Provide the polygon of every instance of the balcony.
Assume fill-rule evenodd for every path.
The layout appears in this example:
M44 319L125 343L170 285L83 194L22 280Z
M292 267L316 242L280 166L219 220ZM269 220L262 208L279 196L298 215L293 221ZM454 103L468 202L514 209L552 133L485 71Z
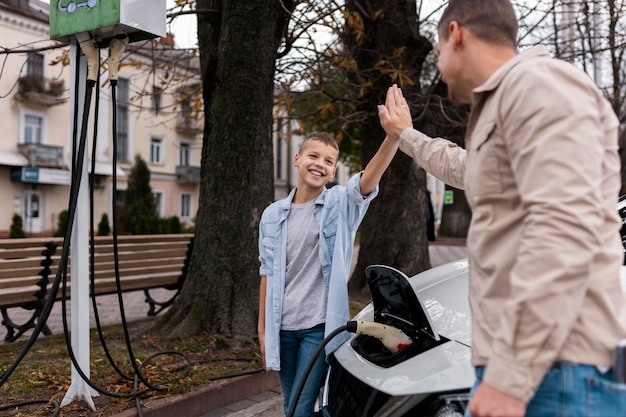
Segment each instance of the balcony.
M29 165L39 167L61 168L65 167L63 156L63 147L54 146L30 143L18 145L18 151L26 157L29 161Z
M66 89L62 79L53 80L44 78L39 76L29 75L20 78L18 88L17 99L21 101L34 103L48 107L65 103L69 97L64 95Z
M191 184L199 184L201 176L200 173L200 167L192 166L176 166L176 178L178 183Z
M203 123L189 115L179 115L176 121L176 131L179 133L193 135L201 134L203 131Z

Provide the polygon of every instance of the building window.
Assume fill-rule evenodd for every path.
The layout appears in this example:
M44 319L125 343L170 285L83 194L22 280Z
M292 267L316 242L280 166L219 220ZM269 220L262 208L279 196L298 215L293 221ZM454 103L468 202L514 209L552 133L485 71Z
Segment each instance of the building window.
M43 124L43 117L30 114L25 114L23 120L23 134L22 143L37 144L42 144Z
M152 103L152 107L153 111L158 114L162 107L162 97L163 89L159 87L154 86L153 88Z
M163 198L164 194L162 191L153 191L153 194L155 202L156 210L159 217L164 217L164 209L163 205L164 197Z
M190 166L191 164L191 148L189 143L187 142L183 142L181 141L179 145L179 166Z
M189 120L191 116L191 103L190 99L186 97L181 100L180 105L181 112L180 114L183 120Z
M191 199L192 195L189 193L182 193L181 196L181 208L180 217L184 219L189 219L191 216L191 209L192 211L191 203Z
M183 97L180 103L180 113L178 116L178 127L184 129L191 129L193 126L193 121L191 118L191 102L188 97Z
M163 164L163 140L159 138L151 138L150 143L150 163L159 165Z
M26 10L28 10L29 9L28 4L28 0L10 0L9 3L10 5L19 9Z
M117 94L117 145L116 152L117 160L123 162L129 162L129 139L128 135L129 129L129 83L127 79L118 78Z
M29 53L27 61L27 74L31 77L39 79L43 79L44 73L43 75L44 63L44 58L43 54L37 53Z
M115 191L115 204L117 212L118 213L119 213L123 210L126 190L122 190L118 189L116 190Z

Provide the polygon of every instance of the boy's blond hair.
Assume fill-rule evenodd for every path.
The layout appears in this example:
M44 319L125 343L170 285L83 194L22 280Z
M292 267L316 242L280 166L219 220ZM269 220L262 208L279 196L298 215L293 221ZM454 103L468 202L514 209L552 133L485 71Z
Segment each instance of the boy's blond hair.
M331 146L336 149L339 154L339 147L337 142L333 135L329 133L323 132L315 132L308 135L300 145L298 153L301 154L306 145L309 141L314 140L321 142L327 145Z

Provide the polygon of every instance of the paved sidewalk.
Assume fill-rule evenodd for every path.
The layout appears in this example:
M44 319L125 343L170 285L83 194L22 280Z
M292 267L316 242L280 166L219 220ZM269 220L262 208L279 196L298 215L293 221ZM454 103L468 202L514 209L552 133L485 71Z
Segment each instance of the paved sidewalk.
M285 414L283 410L283 399L280 385L272 389L250 397L237 402L215 410L199 417L220 417L224 416L233 417L249 417L253 416L274 417L283 417Z
M127 322L131 322L148 318L147 313L150 306L145 301L145 296L143 291L135 291L122 294L125 315ZM112 295L98 296L96 300L101 325L104 326L121 323L121 316L117 294ZM53 335L58 335L63 333L62 311L62 303L58 300L54 305L48 319L47 324ZM26 322L31 316L32 312L21 308L12 308L8 310L9 316L14 323L19 324ZM162 301L169 299L175 292L161 288L149 291L151 295L154 299ZM91 299L89 299L90 323L90 328L95 328L96 324ZM7 332L5 326L0 326L0 343L5 343L4 339ZM68 325L71 329L71 301L68 300L67 305ZM17 340L26 340L33 331L28 331Z

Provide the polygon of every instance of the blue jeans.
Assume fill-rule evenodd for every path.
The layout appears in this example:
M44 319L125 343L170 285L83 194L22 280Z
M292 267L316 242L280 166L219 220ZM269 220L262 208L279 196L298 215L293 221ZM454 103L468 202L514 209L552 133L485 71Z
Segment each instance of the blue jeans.
M315 351L321 344L324 338L324 325L309 329L293 331L280 331L280 354L281 370L279 374L284 400L284 411L287 415L299 384L309 363ZM309 417L313 415L315 401L319 390L326 366L323 350L318 357L307 379L298 401L294 417Z
M626 416L626 384L614 382L612 378L612 371L601 373L596 366L561 362L557 362L548 371L527 408L526 417L601 417ZM483 378L484 367L480 366L476 368L476 381L471 391L471 396ZM472 417L467 409L464 417Z

